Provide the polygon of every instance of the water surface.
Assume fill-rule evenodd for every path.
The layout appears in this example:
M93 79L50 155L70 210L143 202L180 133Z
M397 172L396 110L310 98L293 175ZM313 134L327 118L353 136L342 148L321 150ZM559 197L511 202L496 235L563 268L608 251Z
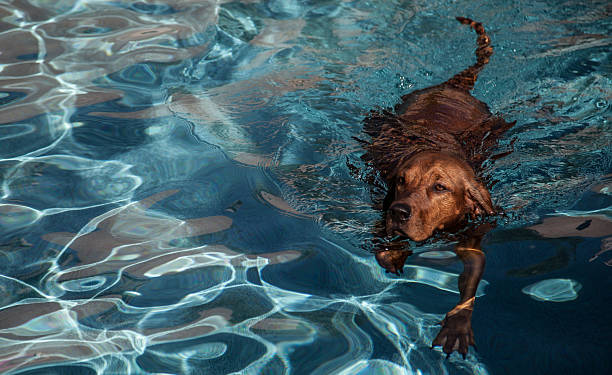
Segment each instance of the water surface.
M230 373L301 374L597 374L612 368L609 352L612 256L610 94L611 85L611 8L607 1L491 1L257 1L71 1L17 0L0 3L0 372L10 374L226 374ZM487 263L472 322L479 351L471 350L466 360L429 348L443 316L458 300L457 279L462 267L443 240L416 247L402 277L383 273L367 248L378 213L373 207L360 145L362 119L369 110L393 106L402 94L442 82L474 62L475 34L453 19L459 14L485 23L496 52L476 84L474 95L516 125L499 144L499 151L515 151L487 166L494 200L505 211L484 241Z

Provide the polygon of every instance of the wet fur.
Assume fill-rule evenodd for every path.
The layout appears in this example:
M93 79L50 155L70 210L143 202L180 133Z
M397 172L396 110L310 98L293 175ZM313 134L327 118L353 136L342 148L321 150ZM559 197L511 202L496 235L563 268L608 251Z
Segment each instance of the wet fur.
M442 84L413 92L402 97L402 102L391 110L371 112L364 122L364 130L371 138L363 158L374 167L387 184L388 193L383 205L383 210L387 211L386 230L389 235L399 234L420 242L439 230L453 230L471 216L493 215L495 211L486 185L482 180L483 163L490 158L500 136L513 125L492 114L487 105L470 94L478 75L493 53L489 38L481 24L465 18L457 17L460 22L470 26L478 35L477 62ZM444 199L433 190L436 179L445 181ZM406 207L407 215L397 214L397 207Z
M465 18L456 18L463 24L468 25L478 34L477 62L442 84L404 95L401 103L391 110L371 112L365 121L364 130L372 139L365 144L366 152L363 157L385 181L387 195L383 205L385 234L377 231L374 240L376 261L388 272L400 274L407 257L411 254L404 241L389 241L387 237L398 235L422 242L439 230L452 235L468 222L467 218L496 214L486 183L482 178L483 162L503 155L491 155L500 136L513 125L492 114L486 104L473 97L470 93L480 72L493 54L489 38L481 24ZM440 323L442 327L432 342L432 347L439 346L448 355L457 350L465 359L470 345L475 345L471 321L477 287L483 275L486 255L481 250L481 239L495 224L485 221L474 220L456 239L455 252L465 267L458 280L460 298L457 304ZM374 183L374 192L379 187Z

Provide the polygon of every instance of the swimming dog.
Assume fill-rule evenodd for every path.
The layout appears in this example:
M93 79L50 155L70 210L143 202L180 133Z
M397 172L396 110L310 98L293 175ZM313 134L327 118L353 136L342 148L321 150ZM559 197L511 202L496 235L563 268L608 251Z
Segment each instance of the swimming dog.
M490 39L481 23L458 16L458 21L471 27L477 35L476 63L441 84L404 95L401 102L392 110L372 111L364 121L364 131L372 140L365 145L366 153L363 157L379 174L386 184L387 194L382 206L385 236L405 238L418 242L426 240L439 232L463 232L454 251L464 263L464 270L459 279L460 302L441 321L442 329L431 345L441 347L448 356L455 350L465 356L470 345L474 345L471 318L476 290L484 269L485 259L480 247L481 239L491 225L477 224L478 218L495 215L496 211L486 184L481 177L484 161L495 158L491 155L501 135L514 124L492 114L487 105L470 94L478 76L493 54ZM399 272L410 252L386 247L376 252L376 259L388 272Z

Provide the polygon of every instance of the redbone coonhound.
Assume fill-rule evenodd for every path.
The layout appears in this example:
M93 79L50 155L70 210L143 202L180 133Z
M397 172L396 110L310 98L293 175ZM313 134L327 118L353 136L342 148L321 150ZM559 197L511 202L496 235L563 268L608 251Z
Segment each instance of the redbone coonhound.
M492 114L487 105L470 95L478 75L488 62L493 52L489 37L481 23L457 16L458 21L471 27L477 34L476 63L441 84L407 94L393 110L372 111L364 122L364 132L372 138L366 145L366 153L363 157L379 174L386 183L387 193L383 203L384 233L387 237L400 237L419 242L428 239L438 232L456 232L463 227L454 250L464 264L464 270L459 278L460 299L456 306L446 314L441 331L433 341L432 346L440 346L448 356L455 350L465 356L470 345L474 345L471 319L476 290L484 269L485 261L484 253L480 249L480 242L491 224L474 224L479 217L495 215L496 211L485 183L480 177L484 161L501 155L491 155L499 137L514 124ZM388 245L377 250L376 257L378 263L388 271L398 273L411 252Z

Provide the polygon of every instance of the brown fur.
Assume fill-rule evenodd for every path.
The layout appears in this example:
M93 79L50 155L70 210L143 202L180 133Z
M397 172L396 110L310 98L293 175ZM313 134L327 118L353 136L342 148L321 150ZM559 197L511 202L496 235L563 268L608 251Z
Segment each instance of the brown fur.
M416 241L422 241L430 237L437 230L454 230L469 216L493 215L495 211L487 188L478 176L482 171L483 162L490 158L499 137L513 124L491 114L486 104L473 97L469 92L473 87L478 74L492 55L490 40L481 24L465 18L457 18L460 22L471 26L478 34L477 62L442 84L414 92L402 97L402 103L396 105L393 111L372 112L365 121L364 131L373 138L364 157L380 174L389 188L383 209L387 211L386 228L387 235L400 235Z
M422 242L438 230L454 232L466 222L466 218L496 214L488 189L481 177L484 162L502 155L491 155L499 137L514 124L491 114L486 104L471 96L469 92L473 87L478 75L492 55L490 40L481 24L465 18L456 18L462 23L470 26L478 35L477 62L444 83L403 96L402 101L392 111L372 112L365 121L364 131L373 139L365 145L367 151L363 158L375 168L386 183L388 190L383 207L386 211L385 230L387 236L398 235ZM463 231L456 241L455 253L465 266L458 280L460 298L457 304L440 323L442 327L431 346L440 346L447 355L457 350L465 359L470 345L475 344L471 323L476 291L485 267L485 254L480 250L481 239L494 224L481 221ZM376 260L388 272L400 274L406 259L411 253L402 241L381 240L376 249Z

